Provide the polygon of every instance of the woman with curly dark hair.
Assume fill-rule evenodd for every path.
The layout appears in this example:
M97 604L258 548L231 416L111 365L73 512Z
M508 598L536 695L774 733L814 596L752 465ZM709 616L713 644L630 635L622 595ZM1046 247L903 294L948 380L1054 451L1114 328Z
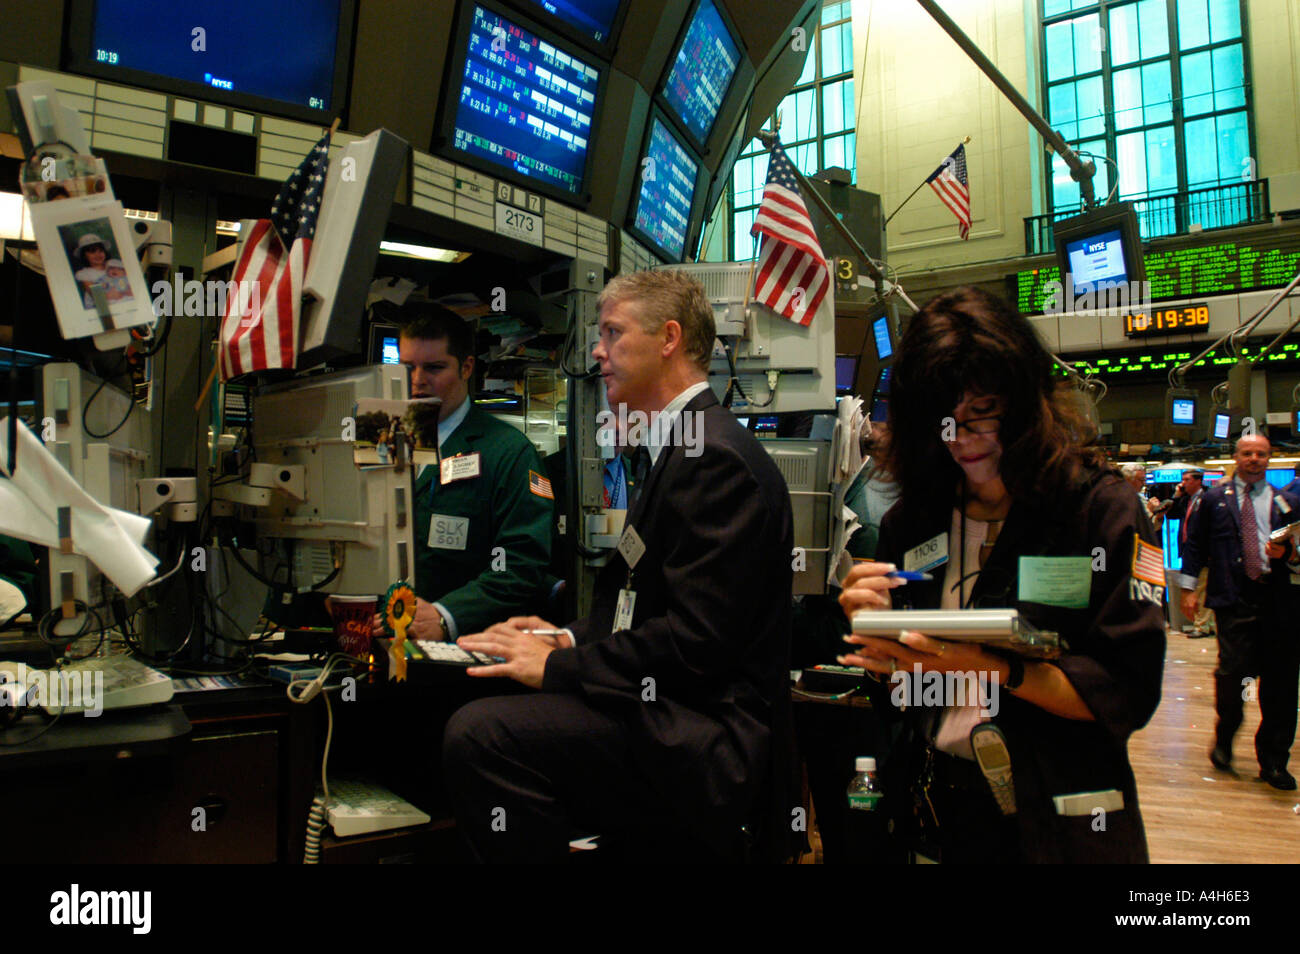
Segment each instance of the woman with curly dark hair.
M846 636L857 647L842 660L889 676L896 704L907 700L904 739L886 770L886 795L914 851L947 862L1072 861L1147 861L1146 843L1126 748L1128 736L1148 722L1159 700L1164 655L1163 584L1155 538L1131 490L1090 445L1092 431L1029 322L1002 301L976 288L962 288L929 302L907 325L893 374L887 467L901 485L901 498L884 518L876 560L853 568L840 599L845 610L1014 608L1035 627L1059 633L1068 648L1057 659L1029 660L966 643L906 632L900 640ZM1004 813L973 756L971 731L989 721L1002 732L1009 755L1015 812ZM951 689L973 674L987 690L976 698L954 698ZM886 575L895 569L928 570L934 580L906 583ZM920 691L937 683L948 692Z

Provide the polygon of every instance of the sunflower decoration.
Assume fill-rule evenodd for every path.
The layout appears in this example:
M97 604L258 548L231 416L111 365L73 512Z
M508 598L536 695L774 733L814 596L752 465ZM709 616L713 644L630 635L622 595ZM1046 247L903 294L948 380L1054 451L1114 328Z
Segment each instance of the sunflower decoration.
M407 660L405 651L406 633L407 629L414 620L416 607L416 596L408 581L398 581L389 587L385 595L383 617L386 630L393 637L388 650L393 662L390 672L390 678L394 678L398 681L405 681Z

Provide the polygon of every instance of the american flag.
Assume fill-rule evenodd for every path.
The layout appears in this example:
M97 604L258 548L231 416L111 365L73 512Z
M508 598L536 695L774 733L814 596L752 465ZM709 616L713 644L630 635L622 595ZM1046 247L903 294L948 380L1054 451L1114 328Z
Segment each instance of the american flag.
M970 195L964 144L958 146L926 180L942 201L954 214L958 220L960 235L963 240L968 239L971 221Z
M237 289L256 288L256 294L229 296L220 331L219 367L222 381L243 374L264 369L292 369L296 362L304 280L325 185L331 133L327 132L282 186L271 208L271 218L257 220L244 238L232 278Z
M809 325L829 286L830 272L798 187L795 169L779 142L770 149L768 172L763 198L750 235L762 234L755 287L755 300L787 318L804 326Z
M547 499L554 500L554 496L551 483L548 479L535 472L530 470L529 473L529 488L532 493L536 495Z
M1159 547L1149 544L1135 536L1135 545L1132 569L1132 574L1135 578L1157 586L1165 586L1163 549Z

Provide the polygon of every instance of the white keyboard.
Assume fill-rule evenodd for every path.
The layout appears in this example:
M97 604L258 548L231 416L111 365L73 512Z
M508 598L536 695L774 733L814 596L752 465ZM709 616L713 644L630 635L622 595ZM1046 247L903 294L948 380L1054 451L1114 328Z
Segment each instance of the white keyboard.
M459 647L454 642L447 642L427 640L413 640L414 643L425 657L425 661L469 666L490 664L501 660L483 653L471 653Z
M330 823L337 837L347 837L428 823L430 816L391 792L375 784L353 779L330 780L330 799L328 810Z
M145 706L171 700L174 691L171 677L140 662L126 653L103 657L94 657L69 663L59 671L66 679L52 671L47 672L49 698L41 698L42 705L49 714L76 713L101 708L105 710Z

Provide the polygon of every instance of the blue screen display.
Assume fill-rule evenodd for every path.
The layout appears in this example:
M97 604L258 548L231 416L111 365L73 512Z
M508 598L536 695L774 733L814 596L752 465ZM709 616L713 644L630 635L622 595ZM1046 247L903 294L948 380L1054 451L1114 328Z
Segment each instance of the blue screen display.
M1192 426L1195 422L1196 401L1191 398L1175 398L1172 402L1172 424L1180 426Z
M670 258L680 261L684 253L698 171L698 165L664 123L655 117L652 122L647 155L642 163L635 228L668 253Z
M856 376L858 360L857 356L837 356L835 360L836 372L836 390L840 392L848 392L852 390Z
M892 371L892 365L881 370L879 374L875 391L877 394L888 395L890 391L890 379Z
M739 62L739 48L723 21L712 0L701 0L670 71L664 92L665 98L683 124L702 143L708 138Z
M882 361L892 356L892 344L888 322L888 316L882 316L873 322L873 329L878 359Z
M581 193L600 73L593 67L498 15L475 5L453 135L453 148L574 195Z
M1214 438L1220 440L1226 440L1229 435L1231 420L1231 415L1222 413L1216 413L1214 427Z
M1147 483L1152 484L1176 484L1180 482L1182 478L1183 470L1176 468L1161 468L1148 473Z
M399 345L398 338L385 336L382 341L382 363L387 364L400 364Z
M1125 264L1123 239L1120 230L1110 230L1066 243L1066 251L1071 279L1076 291L1085 292L1096 289L1097 282L1122 283L1127 281L1127 269Z
M1277 489L1285 489L1290 482L1295 479L1294 469L1290 466L1283 468L1269 468L1266 472L1266 479L1270 485Z
M98 0L95 9L90 58L101 65L127 68L236 93L246 94L322 110L330 110L338 36L339 0L300 0L294 3L268 3L263 0L224 0L219 4L203 4L198 12L182 12L171 0Z
M544 9L554 16L575 28L584 35L603 43L609 39L620 4L620 0L531 0L535 5Z

